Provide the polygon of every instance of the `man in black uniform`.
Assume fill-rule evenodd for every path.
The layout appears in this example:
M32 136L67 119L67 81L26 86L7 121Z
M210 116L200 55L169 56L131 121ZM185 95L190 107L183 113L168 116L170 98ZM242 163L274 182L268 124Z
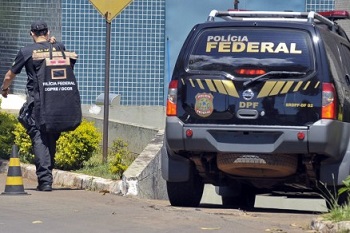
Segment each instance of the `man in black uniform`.
M6 74L1 88L2 96L6 98L9 92L9 87L12 81L21 71L24 66L27 74L27 82L26 86L27 96L27 102L34 99L35 84L37 79L34 65L33 64L32 55L33 51L46 51L50 48L50 43L53 43L53 48L65 50L64 44L56 42L54 38L49 39L49 31L47 25L44 21L40 20L32 23L30 34L32 36L34 43L20 49L11 68ZM36 172L38 180L38 185L37 190L42 191L52 191L52 185L53 179L52 174L52 170L54 166L54 156L56 152L56 143L61 133L48 133L40 130L35 124L35 117L32 113L31 122L26 128L27 132L31 139L35 158Z

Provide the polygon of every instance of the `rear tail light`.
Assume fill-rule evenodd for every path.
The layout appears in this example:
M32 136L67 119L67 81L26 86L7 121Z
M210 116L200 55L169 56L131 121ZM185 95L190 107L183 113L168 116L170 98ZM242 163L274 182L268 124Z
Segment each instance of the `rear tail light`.
M178 81L176 80L172 80L169 84L168 94L167 101L166 112L167 116L176 116L177 114L176 103L177 105L177 91Z
M336 99L336 95L334 86L330 83L323 83L322 92L322 119L336 119L337 114L336 111L336 105L337 107Z
M235 72L240 75L251 76L253 76L262 75L266 73L266 71L262 69L236 69Z

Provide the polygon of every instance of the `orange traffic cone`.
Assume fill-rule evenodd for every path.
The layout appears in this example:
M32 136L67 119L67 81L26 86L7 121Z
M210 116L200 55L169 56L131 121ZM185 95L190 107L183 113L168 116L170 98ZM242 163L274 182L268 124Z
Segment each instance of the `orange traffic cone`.
M24 189L22 175L21 171L20 162L18 155L18 147L15 145L13 145L12 150L12 154L9 161L8 173L6 181L5 191L0 194L5 195L20 195L29 194L24 191Z

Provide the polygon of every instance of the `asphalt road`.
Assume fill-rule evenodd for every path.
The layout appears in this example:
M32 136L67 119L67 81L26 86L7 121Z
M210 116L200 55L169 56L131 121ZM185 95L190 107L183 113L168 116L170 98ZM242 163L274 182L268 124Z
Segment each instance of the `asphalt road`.
M54 187L53 192L39 192L35 190L36 183L31 180L23 179L24 188L28 195L0 195L0 233L7 233L21 232L28 233L39 233L43 232L58 233L94 232L103 233L107 232L150 233L158 232L164 233L229 232L246 233L255 232L286 232L290 233L299 232L310 232L309 227L311 220L318 215L308 212L258 210L248 212L236 209L225 209L218 205L203 204L198 208L179 208L170 206L167 200L147 200L96 192L64 187ZM3 192L6 186L6 174L2 173L0 177L0 192Z

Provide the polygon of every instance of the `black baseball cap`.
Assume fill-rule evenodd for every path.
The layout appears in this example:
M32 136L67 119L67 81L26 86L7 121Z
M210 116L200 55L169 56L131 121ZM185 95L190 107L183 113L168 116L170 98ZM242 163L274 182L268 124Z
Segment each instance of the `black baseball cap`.
M46 22L45 22L42 20L36 20L38 21L34 21L31 25L31 31L39 31L48 30L48 26L47 26Z

